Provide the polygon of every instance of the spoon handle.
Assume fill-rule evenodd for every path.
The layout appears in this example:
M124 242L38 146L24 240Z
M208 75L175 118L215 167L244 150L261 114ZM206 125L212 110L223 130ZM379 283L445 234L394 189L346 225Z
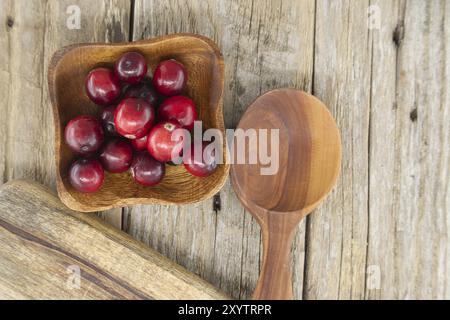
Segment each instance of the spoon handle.
M252 298L256 300L293 300L293 295L291 273L291 265L290 250L298 221L293 221L288 215L280 214L269 214L267 220L261 224L261 228L263 236L263 249L264 251L261 272L256 288L253 294Z

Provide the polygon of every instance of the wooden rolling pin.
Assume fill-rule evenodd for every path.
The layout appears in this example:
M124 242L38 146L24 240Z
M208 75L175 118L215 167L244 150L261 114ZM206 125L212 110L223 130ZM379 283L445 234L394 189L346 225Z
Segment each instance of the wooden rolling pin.
M125 233L110 227L94 216L70 211L48 190L37 184L24 181L13 181L0 187L0 298L5 299L226 299L227 297L209 284L161 255L135 240Z

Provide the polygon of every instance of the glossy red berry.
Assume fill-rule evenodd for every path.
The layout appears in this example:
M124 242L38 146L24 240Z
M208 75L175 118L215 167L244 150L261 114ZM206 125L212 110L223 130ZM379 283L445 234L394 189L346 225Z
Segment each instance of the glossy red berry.
M176 134L172 135L177 129L182 129L182 127L177 123L173 121L165 121L159 123L155 126L154 126L149 135L147 142L147 148L150 154L157 160L161 162L166 162L176 160L172 158L178 156L181 154L183 147L183 136L181 135L176 136ZM174 141L171 141L173 137Z
M187 80L187 73L185 67L180 63L173 59L169 59L161 62L156 68L153 77L153 84L156 90L160 93L164 95L169 96L177 95L181 93L185 87Z
M84 159L79 159L72 164L69 171L69 180L71 184L77 191L85 193L90 193L95 192L100 189L103 183L104 179L104 172L103 168L101 164L98 160L94 159Z
M153 107L145 100L133 98L126 98L120 102L116 109L115 116L115 126L118 133L123 136L130 139L135 139L140 138L146 135L152 127L155 120L155 112Z
M85 84L86 92L89 98L95 103L99 105L107 105L112 103L119 97L121 93L121 89L120 82L116 75L111 70L104 68L98 68L91 71L88 75L86 79Z
M133 147L136 151L142 151L147 150L147 145L148 135L145 136L141 138L130 140Z
M107 107L103 108L101 115L102 124L104 129L105 133L111 136L117 136L118 134L115 128L114 117L116 106L112 105Z
M145 59L143 55L137 52L129 52L124 54L116 61L115 66L115 73L120 80L127 83L132 84L136 84L143 80L147 73L147 65Z
M99 158L105 170L112 173L120 173L128 170L130 166L133 159L133 152L132 148L128 142L121 139L113 139L106 143L101 152Z
M86 155L90 154L98 150L101 146L104 140L104 132L101 123L96 118L89 116L78 116L70 121L65 128L65 140L68 146L75 152L79 154Z
M151 104L152 106L156 106L156 105L158 101L158 95L152 85L151 82L145 81L135 86L130 86L125 93L124 97L127 98L139 98L145 100Z
M215 171L217 167L217 163L215 155L215 150L208 148L205 153L205 149L208 145L208 143L204 142L202 144L198 143L191 146L190 152L183 154L183 162L186 169L189 172L193 175L199 177L205 177L211 175ZM195 149L196 144L199 149L201 146L201 151L196 156Z
M136 182L145 186L152 186L157 184L163 180L165 173L165 165L151 157L147 152L142 152L135 155L131 167L131 173Z
M194 127L194 121L197 120L197 113L195 103L190 99L184 96L175 96L167 98L163 101L158 109L159 120L174 120L178 122L182 127L188 130L192 130Z

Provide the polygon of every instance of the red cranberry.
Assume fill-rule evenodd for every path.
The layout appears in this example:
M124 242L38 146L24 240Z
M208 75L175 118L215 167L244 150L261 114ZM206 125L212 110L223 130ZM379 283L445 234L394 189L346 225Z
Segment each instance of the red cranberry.
M124 54L116 61L115 66L115 73L121 81L131 84L136 84L140 82L144 78L147 73L147 66L144 56L137 52L129 52Z
M116 109L115 116L115 124L117 132L126 138L133 139L141 138L147 134L151 128L155 120L155 112L153 107L145 100L133 98L123 99Z
M195 144L192 145L189 153L183 155L183 160L185 168L189 172L193 175L199 177L204 177L208 176L214 172L217 168L217 164L215 156L215 149L209 149L205 153L205 149L208 145L205 141L201 144L201 146L199 142L197 147L201 147L201 153L198 154L196 158L195 153Z
M101 115L101 118L104 131L111 136L118 136L115 126L114 120L114 116L116 108L116 106L112 105L107 107L103 108Z
M129 87L125 93L124 97L127 98L139 98L145 100L151 104L152 106L156 106L158 98L158 96L151 83L146 81L142 83L135 86L133 86Z
M191 130L194 128L194 122L197 118L196 106L192 100L184 96L176 96L165 99L158 109L159 120L174 120L181 124L184 129Z
M172 121L165 121L156 125L151 131L148 138L147 144L147 148L150 154L157 160L161 162L166 162L174 160L173 157L181 154L183 147L183 138L181 135L178 139L174 136L175 141L172 141L172 135L175 130L183 128L177 123Z
M86 92L89 98L95 103L99 105L107 105L112 103L120 96L121 92L121 88L119 80L111 70L104 68L98 68L91 71L88 75L85 82Z
M187 74L184 66L180 63L173 59L163 61L156 67L153 78L153 85L157 91L164 95L170 96L180 94L184 88L186 84L187 80Z
M102 144L104 140L104 132L101 124L96 118L89 116L78 116L70 121L65 128L65 140L68 146L75 152L80 154L87 155L92 153L98 150Z
M133 159L133 151L130 145L126 141L119 139L113 139L108 142L103 148L101 153L99 157L102 164L105 170L112 173L120 173L128 170L130 166Z
M69 180L71 184L77 191L85 193L91 193L97 191L102 186L104 179L104 172L103 168L101 164L98 160L94 159L83 159L76 160L71 166L69 172Z
M165 174L165 165L162 163L157 161L153 158L146 152L141 152L134 157L131 167L131 173L136 182L146 186L152 186L158 184L163 178Z
M133 147L136 151L143 151L147 149L147 143L148 135L145 136L141 138L130 140Z

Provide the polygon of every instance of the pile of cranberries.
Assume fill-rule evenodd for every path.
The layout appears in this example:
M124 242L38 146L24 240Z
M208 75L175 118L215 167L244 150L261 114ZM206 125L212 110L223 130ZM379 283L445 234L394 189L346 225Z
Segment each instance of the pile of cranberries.
M188 155L182 154L183 144L176 140L172 142L172 134L176 129L183 128L192 131L197 115L195 103L188 97L181 95L186 85L187 75L185 67L179 62L173 59L160 62L154 71L153 78L148 76L148 69L144 56L137 52L129 52L122 55L116 62L113 70L105 68L96 68L87 75L85 83L86 94L96 104L102 107L100 120L93 116L81 115L71 120L65 127L65 142L79 157L72 164L69 170L69 181L78 192L89 193L97 191L103 184L105 170L111 173L121 173L129 170L135 181L145 186L153 186L161 182L165 175L165 165L172 160L174 154L182 155L184 167L194 176L203 177L210 175L217 167L214 152L207 153L199 162L192 151ZM202 153L207 145L202 144Z

